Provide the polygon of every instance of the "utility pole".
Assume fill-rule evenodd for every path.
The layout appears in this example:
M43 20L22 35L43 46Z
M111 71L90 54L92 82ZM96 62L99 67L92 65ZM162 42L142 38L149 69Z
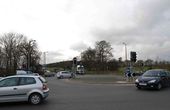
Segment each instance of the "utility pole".
M44 70L46 70L46 53L48 52L43 52L44 59L43 57L44 61Z
M125 47L125 61L127 61L127 43L123 42L123 44Z
M28 71L32 70L30 69L31 65L31 58L32 60L31 55L33 50L34 42L35 44L36 40L30 40L28 44L29 48L28 52L28 56L26 57L28 57L27 61L28 59L27 64L27 71Z
M44 58L44 67L46 64L46 52L43 52L44 56L43 54Z

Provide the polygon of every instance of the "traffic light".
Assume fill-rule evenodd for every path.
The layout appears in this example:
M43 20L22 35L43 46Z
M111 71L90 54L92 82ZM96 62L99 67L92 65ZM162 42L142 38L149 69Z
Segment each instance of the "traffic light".
M130 52L130 58L131 62L136 62L137 60L137 58L136 54L137 56L136 52Z
M76 65L77 63L77 58L75 56L73 59L73 64Z

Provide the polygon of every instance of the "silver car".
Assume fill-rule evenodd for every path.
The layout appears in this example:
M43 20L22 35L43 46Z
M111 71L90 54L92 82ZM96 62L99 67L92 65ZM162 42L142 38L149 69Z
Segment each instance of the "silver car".
M56 74L57 78L61 79L66 78L72 78L73 77L73 73L68 71L61 71Z
M30 103L35 105L40 103L48 96L49 92L49 88L47 86L46 80L42 77L41 76L29 75L14 75L16 76L11 76L3 78L0 79L0 102L11 102L26 101L30 102Z

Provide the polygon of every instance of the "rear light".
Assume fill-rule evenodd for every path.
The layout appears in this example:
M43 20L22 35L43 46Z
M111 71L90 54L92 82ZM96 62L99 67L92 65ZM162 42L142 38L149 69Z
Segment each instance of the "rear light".
M48 89L47 84L43 84L42 90L47 90Z

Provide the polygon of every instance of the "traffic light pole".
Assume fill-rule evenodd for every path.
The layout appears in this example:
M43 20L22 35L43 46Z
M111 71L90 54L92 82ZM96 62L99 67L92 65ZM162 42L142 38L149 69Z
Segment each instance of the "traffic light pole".
M125 47L125 61L127 61L127 45L124 41L123 43Z
M137 59L136 54L137 56L136 52L130 52L130 62L129 66L130 70L130 74L128 78L126 79L129 81L134 81L134 74L133 76L134 72L133 69L134 63L135 63Z
M73 60L72 68L73 74L74 77L72 78L75 78L76 70L77 63L77 59L78 58L74 57Z

